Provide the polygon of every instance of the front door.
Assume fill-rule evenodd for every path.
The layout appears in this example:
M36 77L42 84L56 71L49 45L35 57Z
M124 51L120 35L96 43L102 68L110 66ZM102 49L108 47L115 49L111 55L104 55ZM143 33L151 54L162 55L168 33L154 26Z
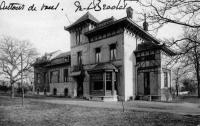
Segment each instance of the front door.
M150 95L150 72L145 72L144 75L144 95Z
M78 97L82 97L83 95L83 78L82 77L78 77L77 80L77 95Z

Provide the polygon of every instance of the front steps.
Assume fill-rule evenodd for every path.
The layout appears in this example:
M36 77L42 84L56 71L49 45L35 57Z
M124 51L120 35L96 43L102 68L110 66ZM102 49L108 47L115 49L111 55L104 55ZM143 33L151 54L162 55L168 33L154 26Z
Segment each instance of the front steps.
M88 100L99 101L107 102L112 101L118 101L117 98L117 96L90 96L90 99Z

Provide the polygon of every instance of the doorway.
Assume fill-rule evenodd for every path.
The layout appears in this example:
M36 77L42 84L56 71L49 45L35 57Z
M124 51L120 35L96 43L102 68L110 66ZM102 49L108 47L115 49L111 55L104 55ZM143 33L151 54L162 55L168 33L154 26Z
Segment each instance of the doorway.
M44 95L47 95L47 90L48 89L44 88Z
M37 88L37 93L39 96L39 88Z
M81 77L77 77L77 97L82 97L83 95L83 77L79 76Z
M65 88L64 91L64 96L67 97L68 95L68 88Z
M55 87L53 90L53 95L55 95L56 97L57 93L57 89Z
M145 72L144 75L144 95L150 95L150 72Z

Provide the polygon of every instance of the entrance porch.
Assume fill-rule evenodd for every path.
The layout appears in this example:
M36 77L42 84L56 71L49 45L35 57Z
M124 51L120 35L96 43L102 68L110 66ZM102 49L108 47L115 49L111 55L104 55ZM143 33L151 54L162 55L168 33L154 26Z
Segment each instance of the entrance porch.
M117 84L116 79L116 75L117 69L114 65L110 64L97 64L93 69L89 70L88 71L88 72L90 76L90 98L91 100L106 101L117 101L117 97L116 88Z

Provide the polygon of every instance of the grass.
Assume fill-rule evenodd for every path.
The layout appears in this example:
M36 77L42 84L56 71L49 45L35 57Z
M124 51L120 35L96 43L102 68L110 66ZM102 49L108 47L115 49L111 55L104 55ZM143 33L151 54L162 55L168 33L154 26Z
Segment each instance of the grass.
M21 98L10 99L9 97L0 97L0 126L73 126L111 126L115 125L116 126L197 126L200 122L200 118L196 117L179 115L175 114L156 112L131 111L127 111L123 112L121 110L115 109L95 108L67 105L55 104L32 100L28 98L26 98L24 107L21 106Z
M200 98L196 97L198 96L193 96L181 95L183 96L178 96L178 98L174 99L174 101L181 102L195 103L196 103L200 104Z

